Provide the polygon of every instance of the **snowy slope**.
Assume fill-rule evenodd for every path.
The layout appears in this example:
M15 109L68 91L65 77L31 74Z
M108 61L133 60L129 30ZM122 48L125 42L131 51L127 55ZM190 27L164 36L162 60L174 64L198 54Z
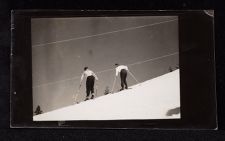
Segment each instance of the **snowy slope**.
M172 72L158 77L130 87L131 89L126 90L112 94L110 94L96 98L93 100L86 101L79 104L76 104L39 115L34 116L33 119L35 121L49 121L72 120L106 120L129 119L159 119L180 118L180 113L171 115L173 116L168 116L167 113L169 110L180 107L180 97L179 70L177 70Z

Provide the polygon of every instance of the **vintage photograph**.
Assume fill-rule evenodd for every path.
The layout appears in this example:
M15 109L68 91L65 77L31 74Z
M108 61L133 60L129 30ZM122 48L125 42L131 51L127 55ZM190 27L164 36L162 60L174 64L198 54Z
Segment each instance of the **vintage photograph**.
M157 119L180 119L182 116L180 102L180 81L179 58L179 31L178 16L118 16L110 17L98 16L96 17L74 17L52 18L31 18L32 68L32 86L33 108L33 121L65 121L88 120L134 120Z

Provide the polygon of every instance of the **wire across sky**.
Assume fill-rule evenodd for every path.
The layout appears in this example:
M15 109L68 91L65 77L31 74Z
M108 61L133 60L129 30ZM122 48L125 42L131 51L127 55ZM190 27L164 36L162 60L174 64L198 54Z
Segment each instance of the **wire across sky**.
M86 39L94 37L98 37L110 34L132 30L138 29L142 28L147 27L158 25L170 22L177 21L178 19L176 18L171 20L163 21L155 23L148 24L134 27L124 28L126 29L121 29L113 31L106 32L92 35L84 36L73 38L62 40L51 42L39 44L33 45L32 48L39 47L41 47L53 44L58 44L60 43L72 41ZM123 65L132 66L142 64L148 62L157 60L161 59L175 55L179 54L179 52L173 52L175 53L168 54L161 56L140 61L129 64L125 64ZM74 77L61 80L57 81L51 82L46 83L34 86L33 87L33 88L37 88L50 85L54 85L57 84L62 83L73 80L78 79L81 77L79 76L74 76ZM111 69L100 70L102 71L97 71L96 74L99 74L110 71L112 71L116 68L109 68ZM54 46L57 47L64 47L62 46Z

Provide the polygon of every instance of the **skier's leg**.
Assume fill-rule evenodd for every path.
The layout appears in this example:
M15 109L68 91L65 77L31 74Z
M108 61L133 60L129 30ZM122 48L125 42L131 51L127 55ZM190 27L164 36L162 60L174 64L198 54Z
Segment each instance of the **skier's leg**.
M123 78L122 74L120 74L121 82L121 89L119 90L123 90L124 89Z
M84 100L88 100L91 90L90 83L91 79L90 81L90 77L87 77L86 84L86 99Z
M93 76L92 75L90 84L91 88L90 90L91 92L91 99L95 98L94 97L94 87L95 77Z
M125 89L124 88L124 83L125 85L124 79L125 81L125 75L124 70L121 70L120 74L121 82L121 88L122 86L121 90Z
M126 71L124 78L125 89L128 89L127 80L126 81L127 76L127 72Z

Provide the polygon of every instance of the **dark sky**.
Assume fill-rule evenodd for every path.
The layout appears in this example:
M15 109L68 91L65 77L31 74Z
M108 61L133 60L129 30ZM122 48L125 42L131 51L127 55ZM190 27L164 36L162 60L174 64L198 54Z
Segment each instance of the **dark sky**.
M114 68L114 63L124 64L126 65L178 52L178 18L175 16L140 16L138 17L94 17L60 18L46 18L32 19L32 47L33 91L33 109L40 105L42 110L45 112L73 104L72 96L78 89L81 74L85 65L95 72L99 72ZM139 64L128 66L130 70L140 82L142 82L161 75L167 73L170 66L174 69L179 63L178 53L167 57ZM97 95L99 96L103 95L104 91L107 86L111 89L115 73L115 69L96 74L99 78L98 84ZM78 97L78 101L81 101L85 99L85 82L84 80L81 91ZM136 83L132 77L128 75L128 85L133 85ZM120 82L118 78L115 90L120 89Z

